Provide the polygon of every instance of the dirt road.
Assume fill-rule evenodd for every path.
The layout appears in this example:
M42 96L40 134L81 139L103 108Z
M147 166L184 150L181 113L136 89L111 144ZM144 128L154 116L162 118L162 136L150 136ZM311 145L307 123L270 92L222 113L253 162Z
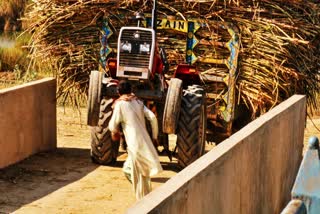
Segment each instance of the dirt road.
M134 204L135 198L130 184L123 175L121 169L123 163L126 157L125 153L120 154L116 166L111 167L95 165L91 161L89 157L90 147L90 135L88 127L85 125L85 109L82 109L82 114L80 118L78 113L71 108L64 109L60 107L57 111L58 115L58 149L55 151L38 154L31 157L15 165L0 171L0 213L21 213L25 214L44 213L78 213L82 214L87 213L124 213L127 208ZM165 182L171 177L177 173L176 164L176 160L170 163L166 156L161 157L162 164L165 170L159 175L152 179L152 184L155 189ZM305 134L305 143L311 134L320 134L308 119ZM320 119L314 118L313 123L320 127Z
M55 151L38 154L31 157L25 160L20 163L0 171L0 213L58 213L122 213L136 201L130 184L123 175L121 170L123 162L126 158L126 154L122 153L119 157L116 165L112 167L95 165L90 161L90 135L89 128L85 125L85 118L86 114L85 109L82 110L81 121L78 112L69 108L65 109L65 114L63 108L58 108L58 149ZM164 171L156 177L152 179L152 184L153 188L157 188L171 177L177 173L176 164L176 160L170 163L168 158L164 156L161 159Z

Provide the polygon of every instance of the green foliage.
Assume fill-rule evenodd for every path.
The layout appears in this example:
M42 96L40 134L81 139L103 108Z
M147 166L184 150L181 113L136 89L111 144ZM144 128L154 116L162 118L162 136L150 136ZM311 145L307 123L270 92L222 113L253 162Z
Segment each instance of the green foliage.
M31 35L27 33L19 34L21 33L17 32L12 35L14 35L13 37L15 40L15 46L19 48L23 48L25 47L29 44L31 37Z

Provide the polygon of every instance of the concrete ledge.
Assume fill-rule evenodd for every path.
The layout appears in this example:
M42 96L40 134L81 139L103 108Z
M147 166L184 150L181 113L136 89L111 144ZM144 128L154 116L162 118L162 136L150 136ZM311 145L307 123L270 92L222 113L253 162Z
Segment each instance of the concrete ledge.
M306 97L299 95L295 95L272 110L246 126L189 166L158 188L139 201L132 207L126 213L213 213L230 214L234 213L253 214L258 214L280 213L291 198L290 194L302 157L303 140L305 123Z
M47 78L7 89L0 90L0 157L0 169L24 159L29 156L38 152L56 148L56 80L53 78Z

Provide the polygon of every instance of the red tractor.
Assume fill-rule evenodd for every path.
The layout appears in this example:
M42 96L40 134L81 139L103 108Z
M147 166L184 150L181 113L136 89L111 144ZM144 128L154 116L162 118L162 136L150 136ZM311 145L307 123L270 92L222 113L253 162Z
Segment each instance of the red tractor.
M156 35L157 22L156 15L156 1L153 2L153 14L150 28L140 26L146 20L141 14L137 14L136 19L139 25L135 27L122 27L119 32L117 48L116 54L116 58L104 57L111 52L108 44L108 40L112 33L106 22L103 36L101 39L102 46L101 55L104 72L98 71L91 71L88 95L88 119L87 123L91 128L91 157L94 162L100 164L111 164L116 161L119 147L119 143L111 142L111 135L108 129L108 123L112 114L112 105L114 101L118 96L116 87L119 80L125 79L131 82L135 95L144 101L149 108L157 115L159 127L159 142L170 157L171 151L169 151L168 134L177 134L177 139L174 153L178 160L178 164L183 168L204 154L206 134L206 98L204 89L200 85L200 79L197 71L194 66L187 64L178 65L173 78L171 78L169 82L164 78L168 68L168 64L165 51L158 47ZM183 82L184 79L188 81Z

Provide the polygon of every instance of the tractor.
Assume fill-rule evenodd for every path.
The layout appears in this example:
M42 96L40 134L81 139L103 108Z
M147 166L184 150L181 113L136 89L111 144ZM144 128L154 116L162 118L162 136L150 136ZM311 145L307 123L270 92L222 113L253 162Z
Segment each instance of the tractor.
M231 126L234 116L234 82L237 68L238 46L238 40L236 28L228 23L220 23L219 27L224 28L231 36L227 44L231 56L223 61L207 58L196 59L198 62L210 64L227 64L227 73L213 77L201 74L194 62L195 34L196 30L207 24L196 20L176 20L157 17L157 1L153 0L153 9L151 17L146 17L138 12L133 19L137 22L137 26L126 26L117 31L116 49L110 47L114 32L108 23L108 19L104 20L101 29L100 70L91 71L89 83L88 98L88 110L87 123L91 128L91 158L93 162L104 165L116 163L120 142L112 142L108 124L112 114L112 105L118 97L117 88L118 82L124 79L130 81L134 94L142 100L157 116L159 128L159 137L158 141L170 158L172 154L177 158L179 167L184 168L204 154L206 139L214 136L214 129L221 127L225 128L227 134L231 132ZM172 76L168 79L169 64L163 42L158 40L158 32L169 29L171 31L179 30L186 38L186 54L185 61L176 65ZM207 93L208 87L203 79L204 77L215 83L216 91L211 90ZM169 146L168 134L175 134L177 138L175 146ZM217 85L223 85L221 90Z

